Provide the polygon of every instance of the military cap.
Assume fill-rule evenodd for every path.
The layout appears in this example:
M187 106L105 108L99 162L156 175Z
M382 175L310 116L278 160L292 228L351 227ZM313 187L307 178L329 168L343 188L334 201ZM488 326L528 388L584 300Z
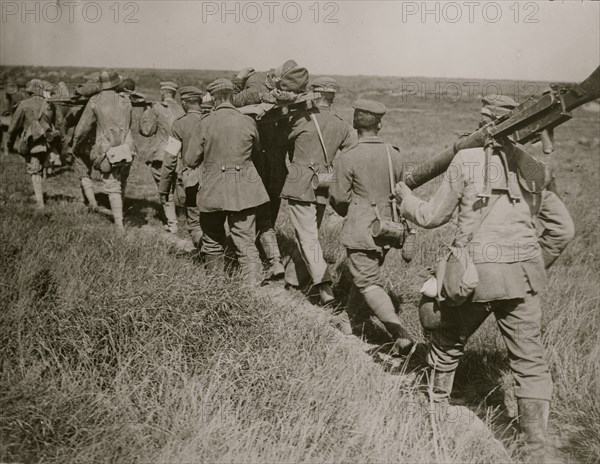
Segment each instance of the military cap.
M312 82L309 86L309 90L310 89L316 92L328 92L333 93L337 92L338 87L337 83L333 78L329 77L319 77Z
M160 82L160 90L170 90L176 92L177 92L178 88L178 86L175 82L169 81L163 81L165 82Z
M203 95L202 91L196 87L194 86L185 86L180 88L180 97L182 100L191 98L196 99L201 99Z
M45 86L42 80L38 79L33 79L28 82L26 89L27 92L35 95L42 96L43 96Z
M215 92L228 90L233 91L234 87L233 83L229 80L224 78L218 78L212 82L208 85L207 90L210 94L214 94Z
M490 118L493 119L504 116L518 106L517 102L508 96L493 94L482 98L483 107L481 111L481 114Z
M98 75L98 80L101 90L108 90L113 89L118 86L121 82L121 78L115 71L104 70Z
M22 88L26 87L27 83L26 79L22 77L18 77L15 82L18 88Z
M381 118L387 113L387 109L385 105L381 103L370 100L360 99L355 101L353 105L355 112L363 112L368 113L379 118Z

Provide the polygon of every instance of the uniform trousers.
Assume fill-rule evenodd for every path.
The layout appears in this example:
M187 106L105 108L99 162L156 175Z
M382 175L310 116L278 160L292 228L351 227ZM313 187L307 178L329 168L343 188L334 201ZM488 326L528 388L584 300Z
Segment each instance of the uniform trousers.
M259 280L262 266L255 243L256 233L256 208L249 208L238 212L230 211L200 212L200 225L203 233L201 247L201 254L206 258L223 257L225 253L226 238L225 221L228 224L231 238L235 247L236 256L243 275L250 280Z
M297 249L292 252L291 259L287 265L285 279L287 283L294 285L301 285L302 275L306 275L307 271L311 278L313 286L332 281L326 261L324 260L322 248L319 241L319 230L321 226L326 208L325 204L300 201L289 199L288 201L291 220L294 228Z
M515 382L515 397L520 398L551 400L553 386L540 337L541 317L542 313L539 296L531 292L524 297L507 300L498 300L485 303L477 302L469 302L453 308L442 303L441 313L442 319L440 329L431 334L431 345L427 358L428 364L437 371L450 372L455 370L460 359L464 353L465 345L470 337L493 312L509 354L509 363Z

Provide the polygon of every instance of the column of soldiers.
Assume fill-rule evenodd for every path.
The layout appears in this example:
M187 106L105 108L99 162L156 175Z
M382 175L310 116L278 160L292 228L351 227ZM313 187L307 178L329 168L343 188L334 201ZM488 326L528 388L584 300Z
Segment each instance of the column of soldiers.
M381 102L356 100L352 127L330 110L339 87L333 78L318 78L308 87L319 95L312 110L265 124L241 113L238 107L260 103L262 93L275 89L300 93L306 91L306 71L291 60L261 79L248 67L232 79L218 78L207 87L208 95L192 85L179 89L182 107L174 101L178 88L174 82L161 82L161 100L143 114L139 130L144 136L157 135L147 160L159 191L169 232L176 232L175 200L184 207L189 232L209 271L222 273L226 268L227 229L243 276L254 283L284 278L287 285L302 286L308 283L316 289L324 307L335 301L330 276L318 239L327 203L345 219L340 235L354 285L350 304L358 293L394 340L395 353L407 354L416 343L399 321L397 309L385 289L380 272L390 247L376 240L370 230L373 220L393 218L391 198L396 197L400 214L422 228L436 228L448 222L458 210L456 239L479 244L472 254L480 279L473 295L462 305L451 307L442 302L436 303L442 315L441 327L432 338L427 358L432 378L432 399L437 402L449 402L456 368L467 341L492 312L508 349L527 452L534 459L544 459L552 382L540 337L542 311L539 296L546 281L546 271L574 236L573 222L559 196L549 189L533 194L518 182L515 146L508 140L494 148L492 160L500 168L491 188L493 199L483 203L480 196L487 178L482 147L459 151L451 165L453 176L445 176L438 190L429 201L422 201L402 182L405 156L379 136L387 109ZM71 145L79 165L82 189L89 204L96 205L89 179L92 166L100 169L117 228L123 229L123 195L135 146L132 135L132 107L126 93L116 91L120 80L116 74L105 71L99 75L97 97L90 100L78 118ZM51 106L46 104L38 81L27 85L29 96L18 105L8 133L10 143L28 130L41 112L47 124L55 123ZM284 265L274 232L281 199L287 199L296 246ZM47 153L33 145L24 153L39 207L43 206L40 171ZM513 100L501 97L490 100L482 110L483 123L497 118L517 105ZM336 181L328 188L319 183L319 175L335 164ZM482 251L488 243L500 248L502 259L490 262ZM123 146L123 160L112 164L105 153ZM538 242L542 256L514 250ZM345 309L341 314L349 325L351 319ZM390 173L395 187L389 188Z

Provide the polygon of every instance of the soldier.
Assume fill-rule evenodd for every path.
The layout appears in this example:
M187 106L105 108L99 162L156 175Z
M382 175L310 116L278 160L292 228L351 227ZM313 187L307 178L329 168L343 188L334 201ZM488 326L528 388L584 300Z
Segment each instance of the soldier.
M280 278L285 274L276 237L275 226L281 202L280 196L287 173L286 159L287 149L287 138L290 130L288 121L283 119L278 121L257 121L262 150L261 162L257 167L270 199L267 203L258 207L256 220L257 224L258 243L265 256L268 266L268 278ZM245 68L233 79L235 94L233 98L233 104L237 107L259 104L266 93L273 88L268 79L261 78L255 73L253 68ZM285 78L298 67L295 61L289 60L276 72L271 73L278 75L277 79Z
M144 111L140 121L139 131L143 136L148 137L156 135L156 138L146 160L151 169L152 176L158 188L160 183L162 166L164 156L164 152L171 130L171 126L172 122L186 113L178 102L174 101L178 87L176 83L167 81L160 83L161 102L153 105ZM173 195L161 197L164 214L167 222L164 228L171 233L176 234L178 229L176 209Z
M318 188L318 174L326 172L331 165L338 150L346 150L354 144L355 137L349 124L330 110L337 91L337 83L332 78L324 77L315 80L311 86L312 91L321 92L321 96L316 102L316 108L310 112L294 116L291 121L289 157L291 162L281 196L288 200L290 215L295 232L297 248L286 268L285 280L288 285L297 286L302 285L302 276L310 275L313 286L318 287L321 303L325 305L334 301L330 277L327 264L324 260L318 236L327 203L328 193L327 188Z
M189 168L195 168L202 164L201 185L196 202L200 212L200 223L203 232L201 250L207 269L224 269L225 236L225 221L227 221L242 272L251 281L259 280L262 266L255 243L256 237L256 207L270 201L253 161L260 155L259 135L256 125L252 118L242 115L232 104L234 87L232 82L226 79L216 79L208 87L216 109L202 120L199 130L194 133L184 154L184 161Z
M340 234L340 239L347 251L348 265L354 284L371 310L375 314L395 340L394 353L406 354L415 342L402 326L390 297L384 289L381 274L381 268L390 247L380 243L372 237L371 226L377 215L382 219L390 219L392 215L392 205L389 199L391 193L388 153L392 161L394 182L401 180L404 160L396 147L386 144L378 135L382 125L381 120L388 110L382 103L366 100L359 100L354 103L354 113L353 126L358 132L358 143L348 151L340 155L336 171L337 180L330 189L330 203L336 212L346 218Z
M419 200L403 182L398 183L395 189L402 215L422 227L435 228L447 223L458 208L458 219L454 245L466 248L476 267L479 282L471 296L461 305L449 307L447 299L438 304L442 325L432 336L427 361L432 370L434 401L448 401L452 389L455 370L469 338L492 312L508 349L510 366L515 380L521 429L526 443L525 451L536 462L542 462L546 455L546 430L553 387L540 336L542 312L539 295L546 281L546 270L574 237L574 224L560 197L546 189L529 188L539 181L539 185L547 185L550 179L543 163L537 162L519 146L506 139L494 146L490 164L485 163L484 148L465 149L458 152L443 179L441 185L429 202ZM496 99L493 105L486 106L481 114L497 118L517 105L511 100ZM522 162L537 169L521 169ZM540 224L541 234L536 233L536 221ZM489 185L491 194L487 201L485 194ZM544 179L528 178L541 175Z
M167 197L175 192L175 196L185 208L188 228L193 243L196 248L200 249L202 234L202 230L200 226L200 215L197 205L197 196L200 177L199 168L190 169L182 162L182 154L186 152L192 135L200 129L200 122L210 111L212 105L208 108L202 104L202 92L194 86L181 87L180 94L183 108L186 114L174 121L171 127L171 138L179 142L177 150L169 148L168 142L163 163L159 191L160 197Z
M43 170L51 151L56 149L60 142L60 136L54 127L56 123L56 110L53 104L46 101L43 96L44 90L43 82L37 79L33 79L28 84L26 90L29 95L27 99L20 102L13 116L7 133L8 137L8 147L12 148L18 136L20 136L20 141L17 151L26 158L28 175L30 174L37 206L40 210L44 208L43 180Z
M80 144L78 152L74 152L73 146L75 130L85 109L85 106L80 107L76 106L67 110L64 120L67 150L74 157L74 172L79 177L82 196L85 204L93 211L98 210L98 205L96 200L94 186L91 177L93 169L93 165L91 155L96 137L95 132L95 126L90 130L85 139ZM88 99L99 93L101 89L99 83L91 81L77 86L74 91L76 95Z
M119 231L124 231L123 218L123 203L126 184L130 169L132 160L136 153L135 143L131 132L132 118L132 105L128 98L114 91L121 81L117 73L105 70L100 73L98 79L101 92L89 100L76 127L73 142L73 152L78 156L83 156L85 142L91 131L96 128L95 142L90 157L93 166L101 170L104 187L109 199L115 225ZM109 154L113 161L109 161Z

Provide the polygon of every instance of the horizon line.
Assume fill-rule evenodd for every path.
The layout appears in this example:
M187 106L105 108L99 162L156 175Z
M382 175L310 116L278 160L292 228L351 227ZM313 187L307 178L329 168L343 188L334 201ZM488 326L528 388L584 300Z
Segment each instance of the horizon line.
M317 72L313 73L309 71L309 76L327 76L354 77L394 78L406 79L413 78L456 80L470 80L477 79L491 81L501 80L502 81L517 81L530 82L553 83L577 83L586 79L589 75L582 77L580 81L537 79L509 78L465 77L454 76L450 77L417 75L395 75L373 74L351 74L329 73L321 73ZM103 69L118 69L141 70L172 71L203 71L220 72L235 73L235 70L229 70L209 68L190 68L168 67L163 68L155 67L145 67L133 66L129 67L119 66L100 66L78 65L42 65L26 64L0 63L0 67L21 67L44 68L68 68ZM257 70L257 72L266 72L266 70Z

